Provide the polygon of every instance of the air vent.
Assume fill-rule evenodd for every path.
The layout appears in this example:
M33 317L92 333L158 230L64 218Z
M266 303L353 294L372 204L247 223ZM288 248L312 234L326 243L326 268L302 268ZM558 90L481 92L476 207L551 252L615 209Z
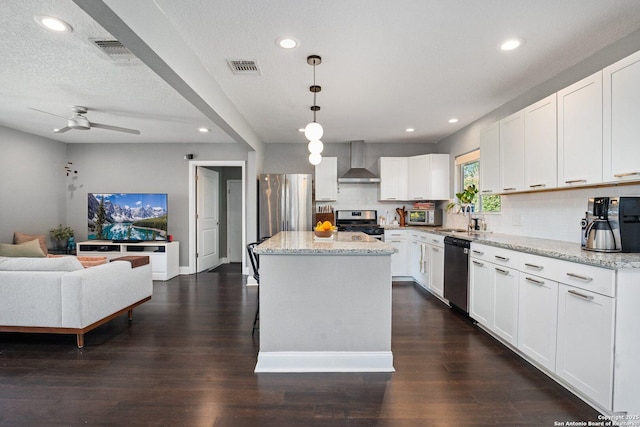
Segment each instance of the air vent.
M104 53L112 59L116 61L129 61L138 59L133 53L120 42L118 40L110 39L90 39L90 41Z
M252 60L228 59L227 61L233 73L237 75L260 75L260 70L256 61Z

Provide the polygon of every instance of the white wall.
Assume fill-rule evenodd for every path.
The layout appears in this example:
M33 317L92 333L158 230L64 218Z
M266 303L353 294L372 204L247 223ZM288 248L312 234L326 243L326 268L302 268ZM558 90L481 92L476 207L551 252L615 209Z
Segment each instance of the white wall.
M11 243L15 231L30 234L43 234L49 237L49 230L61 224L66 225L66 204L65 187L72 184L72 177L66 177L64 167L68 161L65 144L0 126L0 216L0 242Z

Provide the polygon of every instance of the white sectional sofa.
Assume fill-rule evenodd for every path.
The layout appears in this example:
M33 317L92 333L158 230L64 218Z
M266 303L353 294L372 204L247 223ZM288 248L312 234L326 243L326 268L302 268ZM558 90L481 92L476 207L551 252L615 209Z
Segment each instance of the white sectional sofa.
M78 348L83 347L85 333L127 311L131 320L133 308L151 299L153 289L151 265L147 264L134 268L128 261L117 261L85 269L75 257L49 258L18 258L0 257L0 332L27 332L76 334Z

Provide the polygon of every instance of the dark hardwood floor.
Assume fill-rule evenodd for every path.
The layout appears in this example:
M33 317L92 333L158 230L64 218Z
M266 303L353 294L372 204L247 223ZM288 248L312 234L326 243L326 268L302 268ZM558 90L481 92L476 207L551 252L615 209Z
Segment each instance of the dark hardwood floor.
M259 335L251 336L257 289L242 286L242 276L230 268L217 273L206 273L155 283L153 299L135 310L131 326L124 315L86 335L84 349L75 348L75 336L0 333L0 426L77 426L81 425L200 426L474 426L503 425L554 426L554 422L597 420L597 412L430 295L407 283L393 286L393 345L396 373L274 374L254 374Z

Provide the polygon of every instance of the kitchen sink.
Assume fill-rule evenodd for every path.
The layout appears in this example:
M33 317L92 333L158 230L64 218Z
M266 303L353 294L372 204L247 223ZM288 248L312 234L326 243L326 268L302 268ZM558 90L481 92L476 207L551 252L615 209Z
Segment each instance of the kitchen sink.
M467 230L463 229L441 229L438 231L449 233L467 233Z

